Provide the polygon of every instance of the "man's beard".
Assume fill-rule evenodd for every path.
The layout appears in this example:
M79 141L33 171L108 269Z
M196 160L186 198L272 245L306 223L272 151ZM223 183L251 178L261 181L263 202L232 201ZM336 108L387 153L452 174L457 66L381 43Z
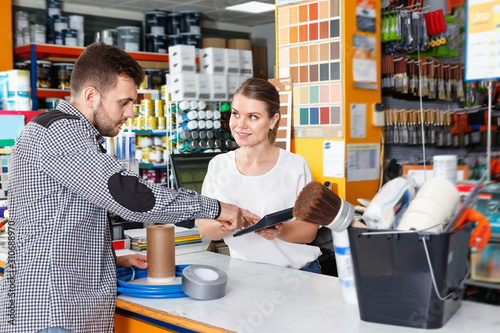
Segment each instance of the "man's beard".
M96 108L93 111L93 119L94 125L99 132L102 136L113 137L117 135L120 131L115 129L115 125L109 117L105 111L102 101L100 101Z

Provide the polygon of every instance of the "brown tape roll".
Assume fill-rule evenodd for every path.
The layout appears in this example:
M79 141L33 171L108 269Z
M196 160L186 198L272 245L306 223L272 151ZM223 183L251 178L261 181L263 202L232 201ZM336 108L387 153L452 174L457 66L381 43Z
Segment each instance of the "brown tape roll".
M161 284L172 281L175 277L175 229L173 225L151 225L147 227L147 252L148 268L147 270L148 282Z

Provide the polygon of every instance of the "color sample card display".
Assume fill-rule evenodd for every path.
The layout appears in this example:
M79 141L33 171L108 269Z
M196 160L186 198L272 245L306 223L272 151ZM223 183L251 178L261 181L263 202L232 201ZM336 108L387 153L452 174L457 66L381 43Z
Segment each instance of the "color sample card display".
M9 170L10 156L0 156L0 199L5 199L7 198L8 188L8 174Z
M341 0L316 0L288 3L278 7L278 67L279 77L291 77L293 81L293 125L339 125L342 117L332 113L340 112L342 82L341 47L341 21L340 12ZM335 104L334 111L331 104Z

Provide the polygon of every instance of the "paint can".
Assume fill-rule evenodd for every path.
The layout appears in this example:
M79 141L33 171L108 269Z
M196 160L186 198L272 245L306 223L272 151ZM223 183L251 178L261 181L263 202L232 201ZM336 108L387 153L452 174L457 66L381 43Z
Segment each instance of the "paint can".
M60 98L55 98L47 97L49 98L45 98L46 107L49 111L50 110L56 109L57 105L60 100Z
M63 29L62 33L63 45L69 46L72 47L77 47L78 40L77 39L77 30L73 29Z
M50 88L51 86L51 78L52 62L48 61L41 60L37 60L36 65L37 63L37 87L40 88ZM30 71L31 69L31 62L32 61L29 60L25 61L26 69Z
M54 41L56 45L64 45L63 41L63 37L62 32L58 31L54 31Z
M183 11L179 12L180 16L179 25L180 33L200 34L201 33L200 24L200 12L196 11Z
M150 34L159 35L163 35L166 33L167 19L167 13L163 11L149 11L144 13L145 15L145 25L146 35Z
M53 17L57 15L61 15L61 1L57 0L46 0L46 8L47 16L49 17Z
M146 89L157 89L159 90L164 83L165 85L165 77L162 69L144 69L145 74L147 79Z
M139 52L140 36L141 30L139 27L129 26L121 26L116 28L118 31L118 37L117 46L123 50L127 52Z
M35 44L45 44L46 42L46 27L45 25L37 24L33 24L31 25L30 26L30 43Z
M167 35L179 35L180 31L179 29L179 25L180 15L177 13L168 13L167 16Z
M69 20L68 16L62 15L55 15L54 17L53 15L54 25L54 32L58 32L62 33L63 30L69 28Z
M16 47L20 46L25 45L23 31L27 28L29 27L29 16L27 12L21 11L16 11L15 13L14 24L14 43Z
M116 29L105 29L104 31L103 29L100 35L100 41L101 41L108 45L117 46L118 44L118 30Z
M79 47L83 47L84 45L84 17L80 15L73 15L69 16L69 25L70 29L75 29L77 32L77 46Z
M66 90L70 89L70 80L72 71L74 67L74 63L52 63L52 87L56 89L61 89Z
M149 52L159 53L166 54L168 49L168 36L163 34L159 35L153 34L147 34L146 37L146 51Z
M168 35L168 47L177 45L181 44L180 37L180 35Z

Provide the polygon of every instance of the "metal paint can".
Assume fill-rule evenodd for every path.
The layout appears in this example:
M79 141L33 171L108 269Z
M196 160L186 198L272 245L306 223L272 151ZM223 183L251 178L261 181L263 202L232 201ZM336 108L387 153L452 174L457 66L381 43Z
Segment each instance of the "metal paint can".
M145 26L146 34L157 34L161 35L165 34L166 30L167 22L167 13L163 11L149 11L144 13L145 15Z
M117 46L123 50L127 52L138 52L140 49L139 45L140 43L140 36L141 30L139 27L131 26L121 26L116 28L118 31L118 35Z

